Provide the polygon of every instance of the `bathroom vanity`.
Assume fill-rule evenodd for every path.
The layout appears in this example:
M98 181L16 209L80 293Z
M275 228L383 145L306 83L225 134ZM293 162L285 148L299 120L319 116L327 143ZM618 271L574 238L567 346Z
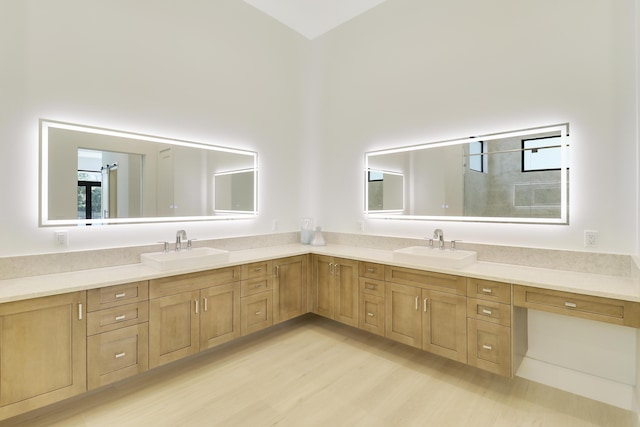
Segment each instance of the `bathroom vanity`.
M161 269L139 264L0 281L0 380L0 419L5 419L132 376L310 312L463 363L504 376L513 376L527 350L527 308L636 328L640 328L640 297L635 279L475 261L459 270L400 260L390 251L338 245L311 247L296 244L229 252L228 256L206 267Z

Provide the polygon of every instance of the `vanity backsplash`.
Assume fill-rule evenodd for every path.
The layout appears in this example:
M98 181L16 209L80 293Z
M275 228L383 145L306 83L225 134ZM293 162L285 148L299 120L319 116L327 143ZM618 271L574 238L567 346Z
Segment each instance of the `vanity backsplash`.
M638 267L631 256L625 255L501 246L459 242L458 249L477 252L477 261L502 263L625 277L638 277ZM0 258L0 280L117 266L138 263L142 253L162 251L162 244L58 253ZM299 243L301 235L297 232L195 241L193 247L213 247L229 251L233 251ZM323 232L327 244L335 244L372 249L394 250L412 246L426 245L424 239L403 238L341 233Z

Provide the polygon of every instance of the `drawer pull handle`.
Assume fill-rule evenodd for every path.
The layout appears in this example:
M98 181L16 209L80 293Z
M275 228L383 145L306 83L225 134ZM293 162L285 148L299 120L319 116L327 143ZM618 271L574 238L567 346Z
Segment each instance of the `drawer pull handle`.
M423 303L423 310L426 314L427 311L427 308L428 298L424 298Z
M253 270L256 272L262 271L262 268L260 267L256 268Z
M492 311L487 309L482 309L482 313L488 315L492 315Z
M372 317L374 317L374 314L370 312L369 313L368 311L367 316Z
M491 351L493 349L491 345L486 345L486 344L482 346L483 348L483 349Z
M255 288L260 288L261 287L261 283L257 283L259 284L255 284Z
M119 293L115 294L115 298L117 299L122 298L126 296L126 294L124 291L123 293Z
M492 293L492 289L490 288L482 288L482 292L485 293L491 294Z
M259 311L258 311L254 314L257 315L259 315L263 312Z
M373 285L368 284L366 287L368 288L366 289L374 290L375 288L375 286Z
M565 302L564 305L567 307L572 308L576 308L577 306L577 304L569 302Z
M120 321L125 320L126 316L127 315L118 315L120 316L116 316L115 319L116 321Z
M125 356L127 354L124 352L119 353L115 354L115 358L118 359L116 358L121 358Z
M419 296L416 296L415 299L415 309L416 311L419 310Z
M375 269L373 268L367 268L367 272L371 273L375 272Z

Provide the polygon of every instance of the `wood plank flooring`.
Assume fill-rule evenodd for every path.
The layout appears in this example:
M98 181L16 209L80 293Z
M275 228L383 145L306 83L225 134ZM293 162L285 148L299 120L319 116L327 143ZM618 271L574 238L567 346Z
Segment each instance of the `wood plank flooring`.
M112 386L0 423L4 426L60 427L147 426L332 426L472 426L476 427L551 426L573 427L584 426L632 426L633 413L519 378L510 380L312 315L308 315L168 366L162 367Z

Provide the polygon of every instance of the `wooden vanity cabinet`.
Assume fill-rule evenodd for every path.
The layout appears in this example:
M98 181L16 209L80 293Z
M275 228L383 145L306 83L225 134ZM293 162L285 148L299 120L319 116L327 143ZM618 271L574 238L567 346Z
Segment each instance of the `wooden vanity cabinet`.
M468 302L467 312L468 316L468 364L504 376L512 376L513 355L511 291L511 285L507 283L467 278Z
M385 310L385 336L389 338L463 363L467 363L467 319L466 283L465 278L437 273L387 266L385 276L402 283L386 281Z
M385 281L373 279L367 277L363 277L363 271L374 270L375 267L370 267L364 262L360 262L359 295L359 328L381 336L385 336ZM384 266L382 270L384 273Z
M241 296L241 335L246 335L263 329L273 325L273 265L272 261L265 261L244 265L242 269Z
M148 281L142 281L133 283L89 290L87 298L87 388L91 390L143 372L148 369Z
M0 304L0 419L5 419L67 398L86 391L86 291L71 293Z
M292 257L278 259L273 261L274 280L273 301L273 311L274 315L273 322L275 324L294 318L309 312L307 297L307 291L309 280L308 263L309 265L309 255L301 255Z
M313 301L312 312L351 326L358 326L359 317L358 310L359 273L357 261L318 255L313 255L312 260L313 279L312 284Z
M230 340L240 336L240 267L230 267L220 269L151 280L150 285L149 320L149 367L153 368L182 358Z

